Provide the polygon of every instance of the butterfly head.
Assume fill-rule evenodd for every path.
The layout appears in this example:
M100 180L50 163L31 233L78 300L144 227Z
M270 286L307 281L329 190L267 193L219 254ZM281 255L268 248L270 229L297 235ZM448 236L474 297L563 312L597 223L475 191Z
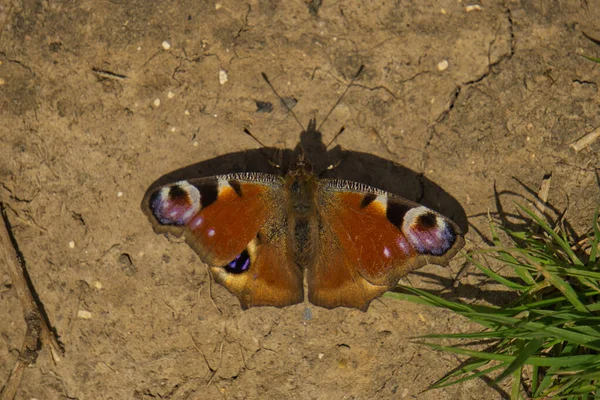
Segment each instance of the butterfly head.
M328 163L327 149L321 132L317 130L315 119L311 119L306 129L303 130L300 137L300 141L291 154L291 160L288 171L292 175L298 175L302 173L305 175L319 175L319 171L326 169L324 165Z
M308 174L312 174L313 168L309 161L306 158L303 152L300 152L297 157L296 160L290 167L289 173L293 176L296 176Z

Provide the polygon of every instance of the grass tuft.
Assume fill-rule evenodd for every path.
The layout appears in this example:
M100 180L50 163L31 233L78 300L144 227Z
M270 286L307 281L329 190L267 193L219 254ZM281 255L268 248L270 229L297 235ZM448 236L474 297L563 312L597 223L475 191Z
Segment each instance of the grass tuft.
M404 293L388 293L389 296L422 304L449 309L483 326L484 331L455 334L436 334L419 337L420 343L438 350L450 352L468 357L462 365L433 384L430 389L439 388L486 376L489 382L496 385L508 378L512 379L509 396L514 400L529 398L586 399L600 399L600 263L598 246L600 242L599 211L595 212L585 251L570 242L564 233L551 227L546 221L524 206L517 206L534 222L539 231L515 231L490 224L494 247L469 254L465 257L490 279L516 293L516 300L503 307L472 304L447 300L423 290L402 286ZM510 273L505 276L492 270L486 263L492 260L510 268ZM484 350L473 350L466 347L472 339L480 343L493 343ZM428 340L443 339L459 340L459 345L446 347ZM506 247L498 235L499 230L504 231L510 243Z

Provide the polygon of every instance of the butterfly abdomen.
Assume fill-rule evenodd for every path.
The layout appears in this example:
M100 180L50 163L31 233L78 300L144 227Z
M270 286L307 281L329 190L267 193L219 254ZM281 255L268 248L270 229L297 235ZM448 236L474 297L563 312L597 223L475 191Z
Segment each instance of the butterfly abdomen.
M314 262L318 248L318 225L316 195L317 185L316 178L310 173L301 171L296 174L289 175L286 180L287 192L287 211L288 237L294 240L288 240L288 251L297 266L302 268L306 268Z

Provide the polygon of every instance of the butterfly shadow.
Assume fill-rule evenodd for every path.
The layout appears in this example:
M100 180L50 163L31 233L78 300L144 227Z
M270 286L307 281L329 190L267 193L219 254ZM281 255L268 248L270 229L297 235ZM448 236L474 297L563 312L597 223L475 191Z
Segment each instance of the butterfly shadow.
M464 235L468 230L467 215L458 201L439 186L424 176L392 161L366 153L345 150L338 146L328 150L322 139L322 134L316 128L314 120L312 120L307 129L301 133L300 141L295 149L279 149L269 147L230 153L175 170L157 179L147 191L177 181L232 173L253 172L284 175L302 153L319 178L341 179L358 182L378 188L416 202L437 211L450 218L460 227Z

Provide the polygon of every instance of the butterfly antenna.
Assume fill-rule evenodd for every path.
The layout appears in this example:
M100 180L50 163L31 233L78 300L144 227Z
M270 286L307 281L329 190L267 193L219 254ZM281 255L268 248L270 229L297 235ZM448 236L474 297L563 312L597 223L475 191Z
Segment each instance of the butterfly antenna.
M345 131L345 127L343 126L342 126L338 133L334 136L326 146L325 149L327 150L338 137Z
M269 86L274 93L279 99L286 108L292 115L303 131L307 130L306 129L302 124L299 119L291 108L287 103L279 94L269 80L267 76L264 72L261 72L262 77Z
M256 137L246 128L243 129L244 133L245 133L253 139L261 146L264 148L267 148L267 146L263 143Z
M263 149L269 150L269 148L263 143L246 128L242 130L249 136L257 142L262 148ZM271 156L267 156L267 159L270 165L278 169L282 169L281 168L280 164L275 163L270 157ZM277 152L277 149L273 151ZM282 156L280 156L281 160Z
M317 128L317 131L320 131L321 128L325 122L329 117L333 111L339 104L342 100L354 82L359 76L362 72L364 68L364 65L361 65L356 73L342 94L337 101L333 106ZM343 129L335 136L337 137L345 129L341 128Z

